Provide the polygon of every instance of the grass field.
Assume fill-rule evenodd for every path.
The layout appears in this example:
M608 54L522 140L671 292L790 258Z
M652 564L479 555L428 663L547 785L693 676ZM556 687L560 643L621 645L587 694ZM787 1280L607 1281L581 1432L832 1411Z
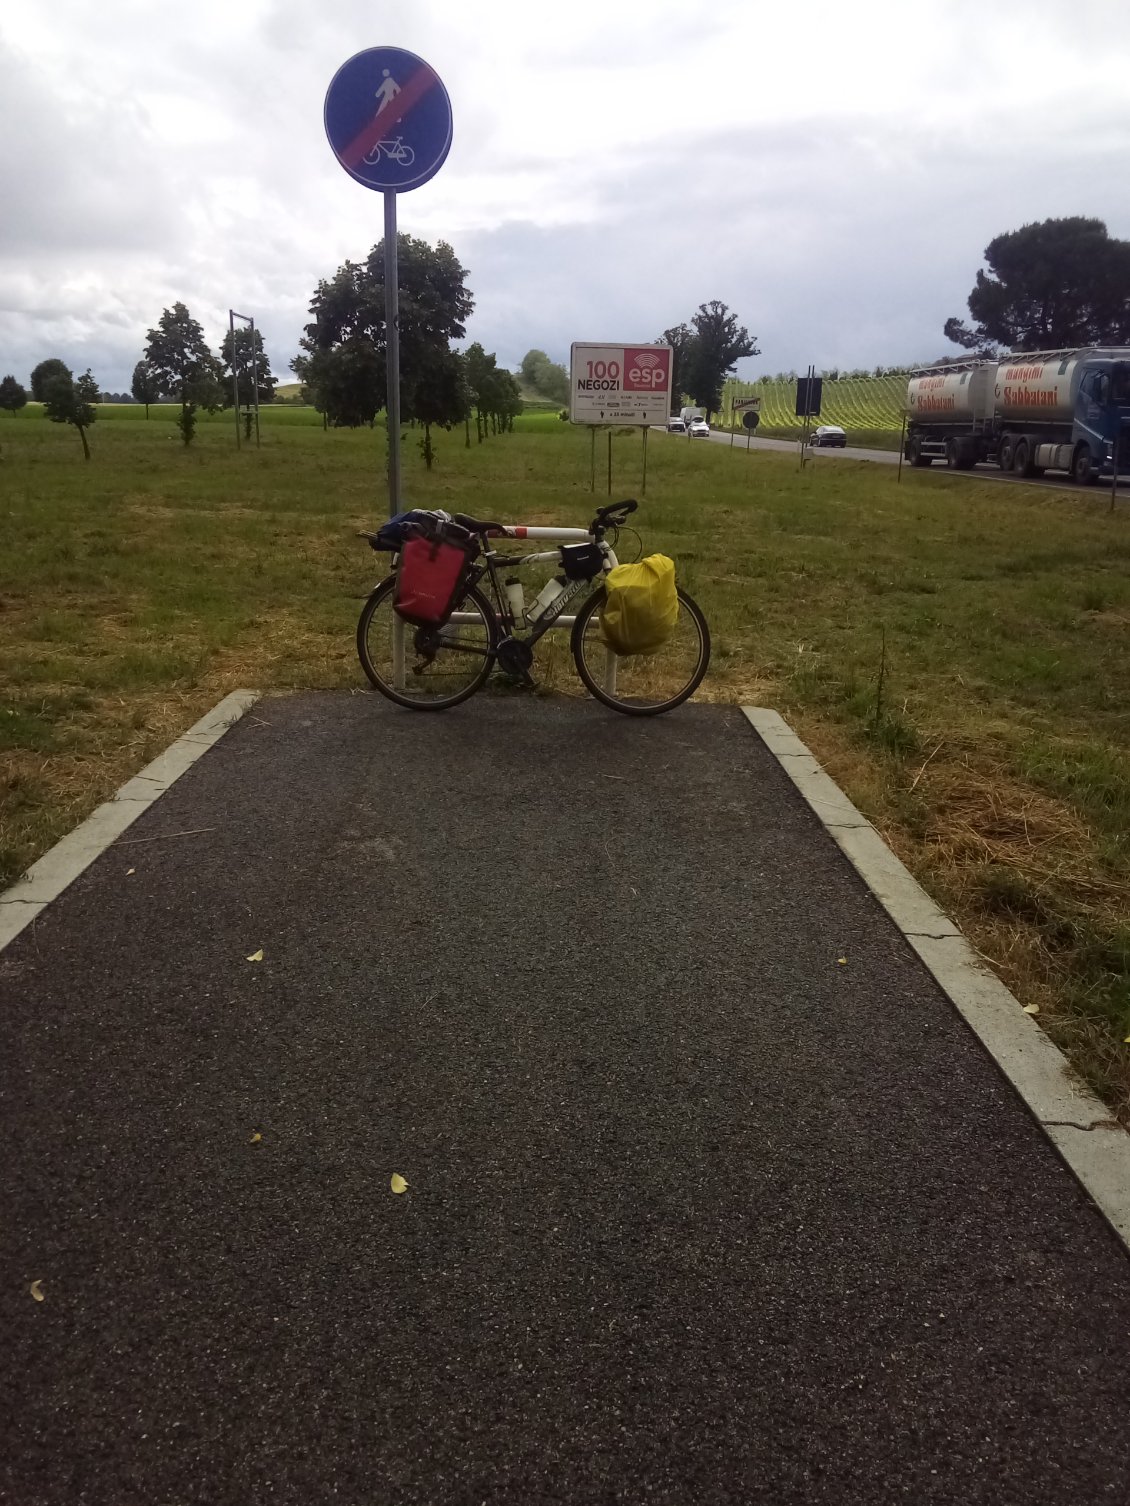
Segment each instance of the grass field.
M1130 656L1130 510L1109 514L1106 495L1000 486L953 474L912 473L847 461L800 470L792 457L652 437L640 528L646 548L669 552L712 623L716 649L705 695L777 706L1021 997L1040 1006L1040 1020L1130 1124ZM384 447L382 430L324 431L310 409L264 410L263 448L235 450L231 417L201 422L197 443L186 452L173 426L174 410L102 409L85 464L77 434L31 410L0 417L0 877L4 884L230 688L364 687L351 640L361 600L382 567L354 535L383 512ZM589 437L547 413L521 418L514 433L465 448L462 433L439 434L436 469L426 473L412 431L404 444L405 494L414 503L504 515L514 521L584 523L591 513ZM639 435L614 437L614 496L639 494ZM578 690L560 644L541 667L558 689ZM604 500L605 441L600 441L597 501Z

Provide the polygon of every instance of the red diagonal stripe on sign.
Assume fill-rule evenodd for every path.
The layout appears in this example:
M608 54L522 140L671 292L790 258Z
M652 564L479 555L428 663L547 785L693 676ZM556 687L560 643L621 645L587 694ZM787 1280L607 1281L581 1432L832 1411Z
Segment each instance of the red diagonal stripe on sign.
M339 154L339 159L348 169L356 168L378 141L387 137L390 131L394 130L428 90L438 81L437 75L427 65L423 65L401 89L391 103L377 113Z

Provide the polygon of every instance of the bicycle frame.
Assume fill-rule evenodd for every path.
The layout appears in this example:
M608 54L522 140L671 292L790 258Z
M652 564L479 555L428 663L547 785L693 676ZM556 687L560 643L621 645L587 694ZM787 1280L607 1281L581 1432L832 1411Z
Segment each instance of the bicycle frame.
M569 581L564 591L524 633L519 630L525 625L516 623L507 593L500 585L496 572L501 566L518 570L536 563L560 560L560 550L540 551L524 555L500 557L496 548L485 547L480 574L472 576L472 583L488 577L496 612L504 636L518 636L531 647L552 628L573 627L575 614L565 615L565 607L583 593L587 596L598 586L600 579ZM501 537L517 539L550 540L570 543L593 542L595 536L586 529L514 525L504 525ZM405 644L407 624L396 618L393 631L394 685L403 690L405 682ZM618 561L612 546L600 539L599 546L604 556L604 573L616 566ZM447 622L453 624L480 621L478 613L453 612ZM614 689L616 654L608 648L610 684Z
M565 609L570 603L595 589L600 578L569 580L561 594L532 625L516 621L508 595L500 585L497 570L504 567L517 571L538 563L560 561L560 550L540 551L524 555L501 557L494 548L484 550L485 575L489 578L493 597L500 623L504 630L532 646L548 631L555 627L572 627L576 615L565 615ZM593 536L584 530L539 530L525 530L525 536L560 536L569 532L571 542L593 542ZM603 573L616 566L618 561L612 547L602 541L598 544L604 557ZM455 613L451 621L474 619L474 614Z

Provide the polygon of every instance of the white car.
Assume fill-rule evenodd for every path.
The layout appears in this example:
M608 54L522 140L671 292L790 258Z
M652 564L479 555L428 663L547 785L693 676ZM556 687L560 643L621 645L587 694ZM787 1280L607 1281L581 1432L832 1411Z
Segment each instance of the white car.
M710 429L708 424L705 419L700 418L692 421L689 427L689 433L690 437L708 437L710 433Z
M843 428L835 425L823 425L816 428L811 436L810 443L815 447L846 447L846 435Z

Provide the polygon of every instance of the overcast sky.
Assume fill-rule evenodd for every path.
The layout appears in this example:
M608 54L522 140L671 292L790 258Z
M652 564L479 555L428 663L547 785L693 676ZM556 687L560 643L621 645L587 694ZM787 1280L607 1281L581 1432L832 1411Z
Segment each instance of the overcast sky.
M231 306L257 316L276 375L286 381L316 281L366 253L382 234L382 197L351 180L331 154L321 121L325 91L340 63L367 46L397 45L422 55L445 81L454 111L454 145L437 177L397 200L400 230L455 247L476 302L467 332L512 369L531 346L567 363L570 341L645 342L717 297L757 336L763 355L740 363L741 376L807 366L894 364L943 354L945 317L961 313L988 240L1025 222L1078 213L1104 218L1112 235L1130 239L1130 20L1126 0L852 0L743 0L742 5L598 1L328 0L50 0L3 0L0 21L0 370L24 381L38 360L57 355L110 390L126 389L149 328L172 301L184 300L217 346Z

